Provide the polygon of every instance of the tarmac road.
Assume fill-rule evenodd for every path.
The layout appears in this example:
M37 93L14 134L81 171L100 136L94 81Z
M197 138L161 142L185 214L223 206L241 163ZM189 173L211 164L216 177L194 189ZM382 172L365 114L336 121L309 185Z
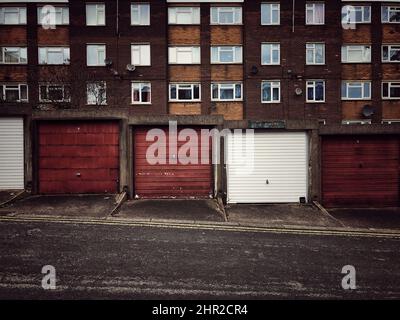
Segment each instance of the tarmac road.
M275 232L252 232L174 228L145 227L114 225L18 221L0 221L0 299L153 299L282 299L295 298L318 299L333 299L400 298L400 239L368 236L327 235L291 234ZM41 271L44 264L56 267L56 290L44 290L41 285L43 275ZM344 275L340 272L344 265L353 265L356 269L356 290L343 290L341 284Z

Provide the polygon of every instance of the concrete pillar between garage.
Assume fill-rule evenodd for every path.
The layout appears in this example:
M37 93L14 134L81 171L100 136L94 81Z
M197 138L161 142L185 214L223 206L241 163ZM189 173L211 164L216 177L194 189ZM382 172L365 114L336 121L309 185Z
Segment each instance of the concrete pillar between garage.
M321 198L321 182L320 149L320 137L317 129L310 130L309 158L309 181L308 188L309 198L309 202L316 201L320 202Z
M120 178L119 187L119 192L123 192L125 187L125 189L129 187L129 173L127 160L129 156L128 153L128 120L123 118L120 122L120 141L119 145L120 163L120 175L119 180Z

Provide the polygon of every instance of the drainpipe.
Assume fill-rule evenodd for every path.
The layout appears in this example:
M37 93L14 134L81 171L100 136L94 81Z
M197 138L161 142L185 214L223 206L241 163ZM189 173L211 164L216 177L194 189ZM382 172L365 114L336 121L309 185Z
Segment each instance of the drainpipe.
M295 30L295 0L292 0L292 31L294 34Z

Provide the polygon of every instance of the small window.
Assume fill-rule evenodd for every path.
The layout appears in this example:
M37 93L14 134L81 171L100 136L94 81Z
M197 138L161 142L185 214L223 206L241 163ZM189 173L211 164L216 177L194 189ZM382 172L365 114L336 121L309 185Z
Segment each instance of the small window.
M309 25L323 25L325 22L325 4L323 3L307 3L306 6L306 24Z
M261 4L261 24L264 25L279 25L280 23L280 4L278 3L265 3Z
M150 25L150 4L146 3L142 3L138 4L132 4L131 7L131 25L140 25L144 26L146 25Z
M200 8L198 7L169 7L168 10L168 23L171 24L178 24L187 25L196 24L200 24Z
M346 46L342 46L342 62L345 63L370 63L371 61L371 46L367 45L344 45Z
M69 9L68 7L40 6L42 7L38 7L38 24L43 25L68 25L69 23Z
M69 87L64 85L50 84L43 84L39 85L39 101L42 102L68 102L70 99L70 92Z
M95 82L87 83L87 104L90 105L105 105L107 104L106 93L106 82L102 81L98 82Z
M398 82L383 82L382 85L382 98L385 99L400 99L400 81Z
M382 23L400 23L400 6L382 6L382 13L381 11L382 19Z
M0 47L0 64L26 64L27 62L27 48L19 47Z
M132 104L150 104L151 102L151 83L138 83L134 82L133 84L132 82Z
M150 44L132 44L131 47L131 64L135 65L136 66L150 66L151 64L151 49Z
M26 8L24 7L1 7L0 10L0 24L15 25L26 24L27 18L26 12Z
M211 24L227 25L242 24L242 8L240 7L211 7Z
M265 43L263 44L262 45L262 60L261 64L264 65L279 65L280 63L280 44L278 43Z
M344 6L342 9L342 23L345 24L369 23L371 23L371 6Z
M318 65L325 64L325 44L317 43L307 43L306 46L306 64L309 65Z
M70 49L67 47L40 47L39 50L39 64L59 65L66 64L66 65L70 63Z
M200 48L199 46L193 47L185 47L182 46L178 47L169 47L169 64L200 64Z
M200 93L200 84L196 83L194 84L170 84L169 89L169 101L178 102L187 102L200 101L201 98Z
M306 82L307 96L307 102L325 102L325 81L321 80L312 80Z
M86 4L86 25L89 26L104 26L105 24L105 4Z
M225 64L242 63L242 47L240 46L212 46L211 49L211 63L220 64Z
M400 45L383 45L382 48L382 62L400 62Z
M367 100L371 99L371 82L359 81L360 82L354 81L343 81L342 84L342 100Z
M0 101L9 102L28 102L28 88L27 84L0 84Z
M262 84L262 103L279 103L280 101L280 94L281 96L280 89L280 81L263 81Z
M102 44L89 44L91 45L87 45L87 66L105 66L106 52L106 45Z
M241 101L243 100L242 93L242 83L214 83L211 85L212 97L212 101Z

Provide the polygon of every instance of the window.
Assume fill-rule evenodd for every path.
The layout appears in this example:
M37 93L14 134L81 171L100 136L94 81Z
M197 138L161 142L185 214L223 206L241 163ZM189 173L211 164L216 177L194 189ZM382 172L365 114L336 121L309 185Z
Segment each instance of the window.
M200 64L200 47L169 47L169 63L172 64Z
M87 83L87 104L90 105L105 105L107 104L106 95L106 82L102 81L98 82Z
M132 44L131 47L131 64L135 65L136 66L150 66L151 64L151 53L150 44Z
M343 81L342 84L342 100L367 100L371 99L371 82L359 81Z
M345 63L370 63L371 61L371 46L367 45L344 45L346 46L342 46L342 62Z
M1 101L10 102L27 102L28 100L28 86L25 84L0 84L0 99Z
M17 47L0 47L0 64L26 64L27 62L27 48Z
M200 24L200 8L198 7L169 7L168 10L168 23L171 24L189 24L187 25L194 24Z
M306 24L309 25L320 25L324 24L325 14L325 4L323 3L307 3L306 6Z
M238 63L242 63L242 47L240 46L212 46L211 49L211 63L221 64Z
M280 81L263 81L262 84L262 103L279 103L280 101Z
M321 64L325 64L325 44L319 43L307 43L306 46L306 64L309 65Z
M100 26L105 25L105 4L86 4L86 25L89 26Z
M400 6L382 6L382 22L385 23L400 23Z
M136 82L132 83L132 104L150 104L151 102L151 84L149 83L134 83Z
M213 83L211 85L212 97L212 101L242 101L242 83Z
M131 7L131 25L150 25L150 4L146 3L141 3L143 4L132 4Z
M67 7L62 7L46 6L44 7L38 7L38 24L49 25L68 25L69 23L69 8ZM54 10L51 9L54 8Z
M105 66L106 52L106 45L102 44L89 44L91 45L87 45L87 66Z
M261 64L264 65L279 65L280 63L280 44L278 43L265 43L263 44L262 45L262 60Z
M242 8L240 7L211 7L211 24L218 24L222 25L231 24L242 24Z
M307 94L307 102L325 102L325 81L321 80L311 80L313 81L308 81L306 82Z
M24 7L4 7L0 8L0 24L17 25L22 24L26 24L26 8Z
M43 84L39 85L39 98L40 102L65 102L70 100L70 94L69 87L64 85L50 84Z
M264 25L279 25L280 23L280 4L278 3L265 3L261 4L261 24Z
M400 45L383 45L382 48L382 62L400 62Z
M342 9L342 23L350 24L353 23L371 23L371 6L344 6Z
M40 47L39 50L39 64L49 64L54 65L69 64L70 62L70 49L66 47Z
M195 83L197 84L170 84L169 89L169 100L172 101L182 102L189 101L200 101L201 98L200 93L200 84Z
M382 98L385 99L400 99L400 81L396 82L383 82L382 85Z

